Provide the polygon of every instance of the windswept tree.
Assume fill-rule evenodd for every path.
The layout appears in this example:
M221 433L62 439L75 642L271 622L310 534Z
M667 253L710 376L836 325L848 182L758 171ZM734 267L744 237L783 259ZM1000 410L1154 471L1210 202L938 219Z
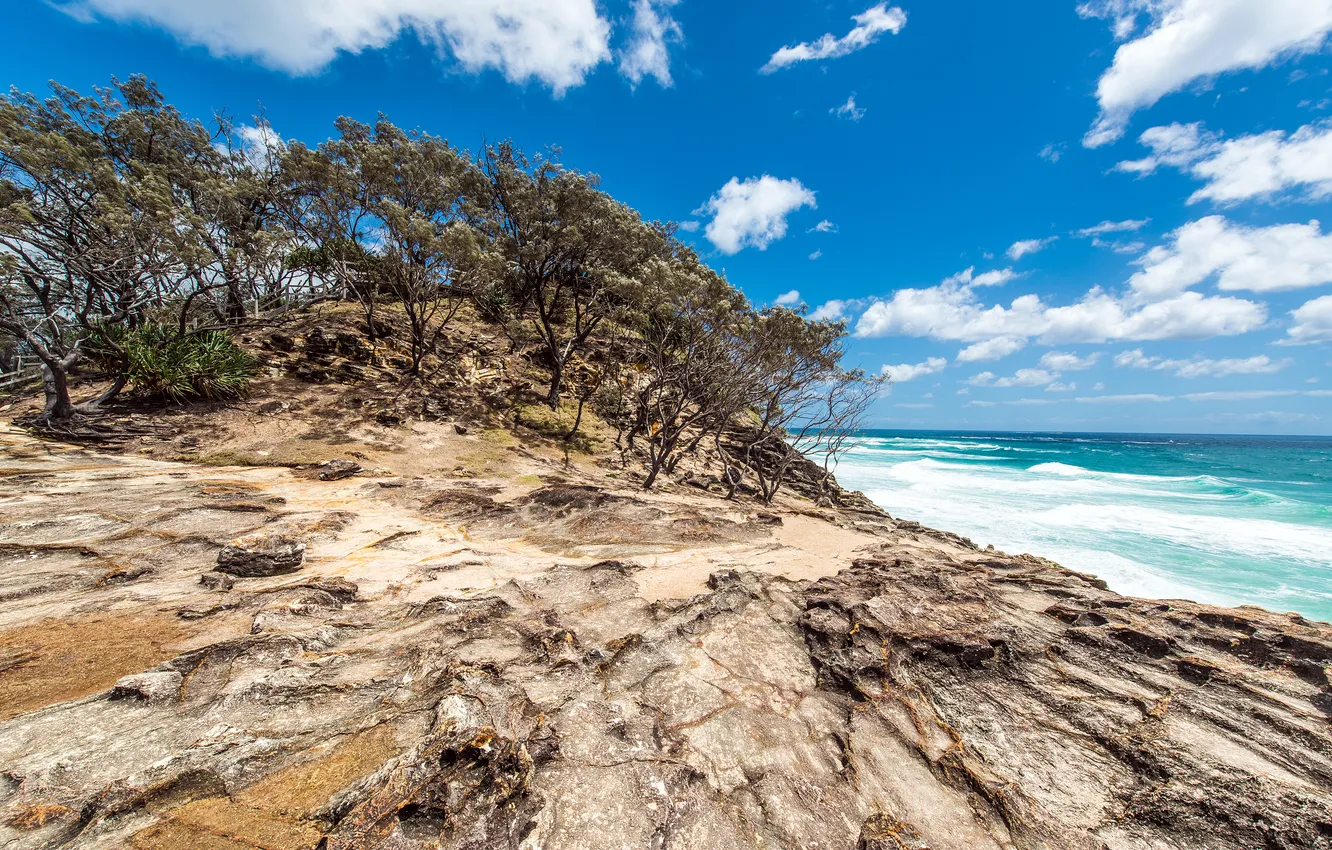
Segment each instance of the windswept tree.
M442 139L419 133L408 133L381 118L372 129L358 128L357 136L370 139L362 157L361 176L365 183L368 208L380 225L378 244L373 252L383 286L401 301L408 324L410 349L410 374L418 375L423 358L434 351L447 325L464 302L468 290L462 268L475 269L476 239L463 219L463 208L470 194L480 191L482 180L469 159Z
M568 169L547 159L528 160L507 142L487 148L478 160L486 181L485 194L472 205L471 218L482 244L476 262L485 262L499 274L515 317L532 328L541 341L550 374L546 400L553 410L558 407L566 366L604 322L641 304L638 279L647 260L662 253L665 239L661 230L647 224L631 209L598 190L598 178Z
M143 137L142 126L150 126L161 97L139 77L85 97L58 85L46 100L14 91L0 103L0 328L23 341L43 363L47 420L69 419L76 412L69 395L68 374L78 361L82 339L97 325L138 322L146 311L176 291L182 277L180 230L169 183L143 161L156 139Z
M342 298L354 297L360 304L367 324L367 336L373 343L380 335L380 325L376 318L379 299L379 278L372 255L380 225L374 215L373 189L364 172L374 144L373 128L345 117L335 121L339 136L312 149L297 141L288 144L282 162L283 180L289 191L285 198L286 221L299 241L287 263L323 280L326 286Z
M747 429L744 441L744 463L757 477L760 499L770 505L794 464L806 460L803 451L814 451L820 444L825 430L832 424L834 410L844 419L848 418L842 410L848 400L857 397L851 388L866 380L863 373L843 371L840 366L846 334L845 323L833 321L810 321L796 311L776 306L760 313L754 327L749 361L755 395L752 401L753 428Z
M656 259L643 271L648 299L633 350L639 369L629 374L633 423L627 436L631 447L640 434L645 439L648 469L643 488L651 488L662 471L672 472L680 456L696 447L738 403L747 392L736 360L738 340L749 308L742 294L685 249L683 259Z

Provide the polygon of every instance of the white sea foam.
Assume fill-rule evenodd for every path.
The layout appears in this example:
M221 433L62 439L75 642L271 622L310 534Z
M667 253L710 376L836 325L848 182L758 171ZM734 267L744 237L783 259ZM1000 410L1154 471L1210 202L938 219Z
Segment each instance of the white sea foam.
M1332 525L1327 508L1258 490L1253 485L1283 482L1229 480L1207 474L1168 476L1097 470L1078 465L1085 458L1097 465L1108 462L1106 453L1087 445L1053 449L1065 458L1027 466L1011 455L983 454L969 441L895 439L889 446L862 445L842 459L836 471L841 482L861 490L892 514L960 534L1009 552L1030 552L1053 559L1069 567L1099 575L1122 593L1159 598L1188 598L1224 604L1251 603L1327 617L1332 610ZM1180 472L1194 472L1200 464L1176 464ZM955 445L941 454L939 443Z

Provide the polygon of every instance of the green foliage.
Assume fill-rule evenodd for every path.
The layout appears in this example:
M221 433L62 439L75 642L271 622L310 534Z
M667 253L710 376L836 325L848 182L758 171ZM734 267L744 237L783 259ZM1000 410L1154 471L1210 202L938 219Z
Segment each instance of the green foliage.
M125 376L133 389L144 394L176 401L199 398L212 400L239 397L245 393L257 367L256 360L238 346L224 330L180 335L161 323L148 323L137 328L127 329L122 325L98 326L85 342L85 354L94 362Z

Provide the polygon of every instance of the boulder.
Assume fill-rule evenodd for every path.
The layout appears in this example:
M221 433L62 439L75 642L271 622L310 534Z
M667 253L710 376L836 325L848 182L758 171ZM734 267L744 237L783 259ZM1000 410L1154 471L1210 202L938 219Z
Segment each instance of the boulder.
M224 591L230 590L234 586L235 578L222 572L214 571L210 571L200 575L200 584L211 590Z
M114 700L133 699L156 705L172 704L179 700L183 677L179 671L169 670L167 671L151 671L124 677L117 681L111 692L110 698Z
M218 571L241 577L261 577L287 574L299 570L302 565L306 544L282 537L261 537L247 540L240 539L222 549L218 556Z
M363 467L353 461L342 459L335 459L322 464L318 469L318 476L320 480L329 481L339 480L353 476L361 472Z

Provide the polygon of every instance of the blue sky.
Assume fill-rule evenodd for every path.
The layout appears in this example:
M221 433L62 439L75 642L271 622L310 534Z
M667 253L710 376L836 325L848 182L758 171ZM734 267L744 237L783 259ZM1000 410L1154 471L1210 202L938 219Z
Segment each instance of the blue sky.
M183 110L202 119L221 109L243 118L261 110L282 136L313 144L327 137L338 114L370 120L380 113L474 150L488 139L512 138L528 151L558 145L567 164L601 174L606 190L653 218L681 221L699 250L757 303L805 303L814 315L841 315L852 327L851 361L877 372L886 367L897 382L873 412L881 427L1332 434L1332 110L1332 0L1040 0L1022 3L840 0L339 0L191 0L12 0L5 12L12 37L0 59L4 83L37 92L51 79L82 90L134 73L148 74Z

